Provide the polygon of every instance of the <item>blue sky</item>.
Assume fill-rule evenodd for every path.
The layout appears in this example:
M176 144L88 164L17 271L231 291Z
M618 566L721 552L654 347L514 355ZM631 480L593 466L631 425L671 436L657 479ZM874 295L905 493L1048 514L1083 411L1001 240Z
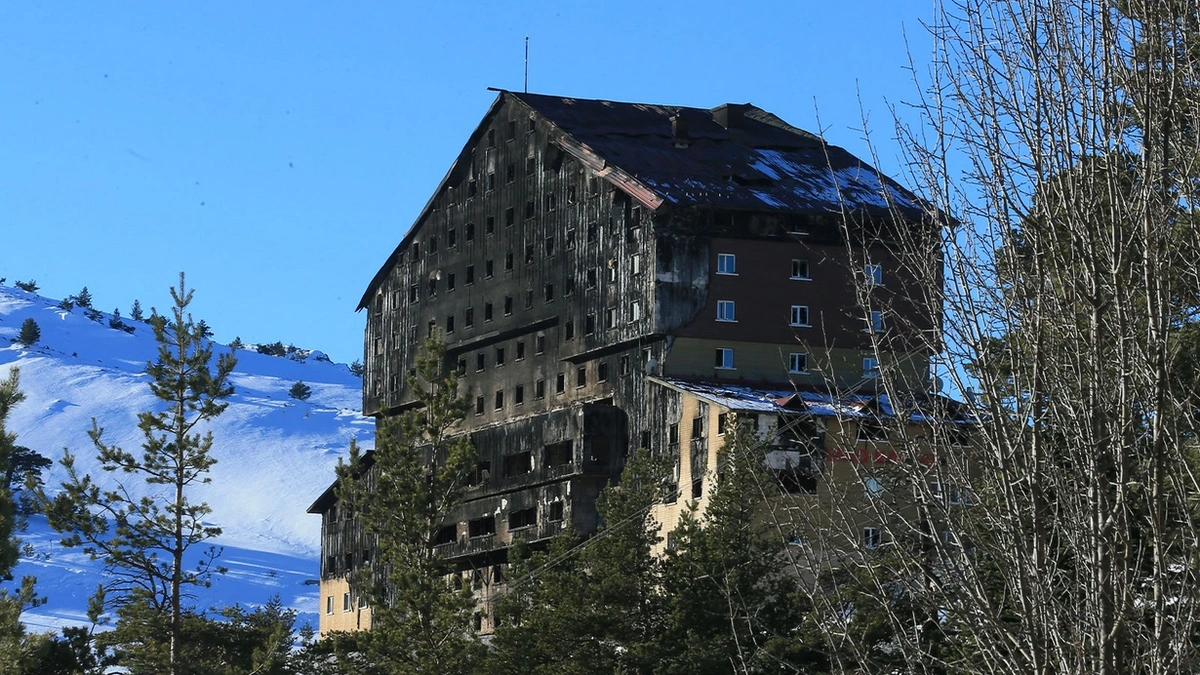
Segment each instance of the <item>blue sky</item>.
M133 300L165 308L180 269L196 289L195 316L207 319L220 341L289 342L348 362L361 357L363 316L353 311L368 282L410 225L496 95L486 87L522 89L524 38L530 36L530 92L703 107L749 101L864 157L861 111L867 112L882 171L900 174L889 107L915 98L907 53L924 69L931 43L921 23L932 13L933 0L878 2L643 2L402 2L4 3L0 8L0 278L37 280L43 294L58 299L88 286L99 309L127 312Z

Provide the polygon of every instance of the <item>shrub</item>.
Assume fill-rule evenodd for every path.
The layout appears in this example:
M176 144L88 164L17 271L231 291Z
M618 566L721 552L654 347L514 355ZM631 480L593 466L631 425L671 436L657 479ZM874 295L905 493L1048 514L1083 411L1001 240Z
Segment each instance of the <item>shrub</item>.
M257 345L255 350L260 354L283 357L287 355L287 351L282 342L278 341L277 342Z
M312 392L311 387L302 381L298 381L289 389L289 396L294 399L305 401L311 396Z
M14 286L24 291L32 293L36 293L39 287L34 279L31 279L27 282L16 281Z
M34 345L41 339L40 328L34 319L30 317L25 319L21 327L17 342L26 348Z
M59 308L67 311L73 311L75 305L72 299L69 297L60 301Z

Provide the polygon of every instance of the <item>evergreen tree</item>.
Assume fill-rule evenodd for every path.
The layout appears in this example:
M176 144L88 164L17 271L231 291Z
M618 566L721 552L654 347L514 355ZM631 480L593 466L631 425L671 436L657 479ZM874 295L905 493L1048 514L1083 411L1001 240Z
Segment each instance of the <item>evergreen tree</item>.
M364 367L361 361L357 359L349 365L349 369L351 373L361 378L365 371Z
M509 593L497 605L499 624L494 637L494 669L507 673L650 673L671 656L660 648L665 618L660 561L651 552L661 539L649 511L661 496L662 477L667 474L664 462L643 450L636 453L626 466L619 483L605 489L596 507L604 525L591 539L581 543L572 531L556 538L547 553L527 557L519 546L511 554Z
M39 287L34 279L30 279L28 282L17 281L13 284L19 289L27 292L34 293L38 292Z
M139 413L139 426L145 437L139 455L105 443L102 429L95 420L89 433L96 447L98 459L112 487L102 487L89 475L78 475L73 456L68 450L61 462L68 476L59 495L48 505L48 520L62 534L65 547L81 546L86 553L104 561L109 580L98 594L115 606L141 605L163 615L167 627L168 647L156 667L173 675L182 672L184 601L187 586L208 586L213 573L223 571L215 564L220 551L210 545L196 561L194 548L219 535L221 529L204 523L212 509L189 498L189 490L210 481L208 474L216 460L211 454L213 440L211 432L200 434L194 428L220 414L228 405L222 401L234 392L228 380L237 360L230 354L221 355L212 369L213 345L199 335L196 324L187 310L193 296L181 272L179 287L170 289L174 304L170 319L155 314L151 322L158 345L158 358L147 365L151 391L163 403L160 410ZM136 487L121 482L123 476L137 476L156 497L135 497Z
M92 301L92 297L87 287L85 285L78 294L74 296L75 304L83 308L88 309L93 308Z
M782 542L762 524L764 486L777 490L775 479L766 472L764 447L746 425L735 422L718 453L718 475L702 516L687 514L671 536L675 545L665 552L662 592L666 599L668 617L661 650L672 657L657 671L667 675L697 673L756 673L779 672L787 665L796 670L822 664L791 663L796 628L805 620L804 604L799 601L795 577L789 572L782 551Z
M131 318L136 321L143 321L143 312L139 300L135 299L131 307L130 314Z
M111 318L109 320L109 327L118 330L127 330L127 325L122 321L119 308L114 308Z
M311 387L302 381L298 381L289 389L289 396L294 399L305 401L309 399L312 393Z
M16 342L25 347L31 347L40 341L41 336L40 327L32 317L24 319Z
M26 575L21 581L18 589L0 589L0 673L9 672L7 664L18 664L29 645L29 639L19 618L25 608L38 605L43 601L36 596L34 588L35 578ZM0 485L0 581L12 580L12 570L19 556L20 542L16 535L20 528L20 521L15 512L15 504L7 484ZM17 451L16 434L7 430L6 423L11 410L25 398L19 387L19 370L12 367L6 380L0 382L0 470L7 471L12 457Z
M349 463L339 466L338 496L342 507L350 510L366 533L379 540L378 560L365 572L351 576L352 587L372 606L372 630L339 643L339 660L352 664L358 656L380 673L433 673L449 675L472 672L483 656L484 647L472 630L474 603L469 587L454 589L445 578L449 571L433 546L444 517L459 504L478 459L467 435L452 435L466 411L466 402L458 397L456 374L445 366L445 346L433 336L423 346L417 358L416 373L409 382L419 405L397 418L382 421L378 427L372 466L368 467L352 442ZM362 476L368 469L375 485L369 490Z

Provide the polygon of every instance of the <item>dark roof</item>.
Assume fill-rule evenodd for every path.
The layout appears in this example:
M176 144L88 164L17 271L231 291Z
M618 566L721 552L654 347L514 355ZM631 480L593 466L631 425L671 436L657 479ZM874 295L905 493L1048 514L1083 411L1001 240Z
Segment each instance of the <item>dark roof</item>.
M496 90L500 93L415 221L421 224L449 180L463 171L469 152L498 110L513 99L547 120L561 132L552 141L653 211L665 206L703 205L733 209L804 214L853 213L879 216L894 209L906 218L919 221L929 210L918 197L840 147L824 144L819 137L792 126L771 113L749 104L726 104L710 109L572 98ZM417 231L414 225L371 280L356 309L366 308L399 255Z
M773 114L749 104L727 104L710 109L582 99L522 93L509 93L565 132L568 151L585 152L628 175L661 198L662 202L677 205L704 205L738 209L771 210L799 213L883 212L896 207L911 218L919 218L926 208L912 193L841 148L823 143L819 137L790 125Z

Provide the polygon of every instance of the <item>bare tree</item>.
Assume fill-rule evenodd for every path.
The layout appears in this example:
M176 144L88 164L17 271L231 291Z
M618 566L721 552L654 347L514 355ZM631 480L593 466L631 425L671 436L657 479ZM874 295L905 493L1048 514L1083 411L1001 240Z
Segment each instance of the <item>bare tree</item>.
M847 460L850 475L807 510L775 514L782 527L820 527L818 544L795 563L812 571L808 592L827 619L820 623L839 667L927 672L1050 673L1161 673L1195 671L1200 591L1197 587L1196 375L1197 237L1195 224L1200 140L1200 3L1188 0L960 2L941 4L931 25L937 44L930 71L920 74L919 124L898 127L911 158L911 180L931 204L926 224L899 218L869 226L847 215L845 240L860 264L883 248L905 263L906 292L885 297L865 278L858 298L863 311L889 312L897 301L930 309L928 319L871 330L871 342L881 367L877 384L891 410L840 419L845 447L865 447L855 431L871 422L887 425L888 455ZM943 378L972 405L966 410L923 393L902 361L934 357ZM887 532L874 550L863 550L862 524L876 522ZM862 640L867 624L881 629Z

